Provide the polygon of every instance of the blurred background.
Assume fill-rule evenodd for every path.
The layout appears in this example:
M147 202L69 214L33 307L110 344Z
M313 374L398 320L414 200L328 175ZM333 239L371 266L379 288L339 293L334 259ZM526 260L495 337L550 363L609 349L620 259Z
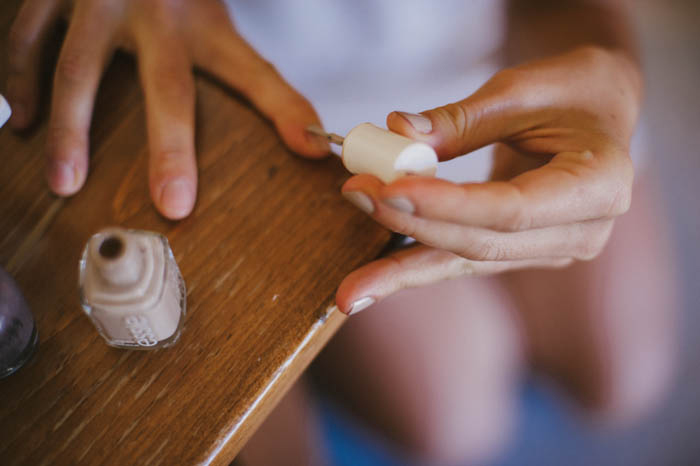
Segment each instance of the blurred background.
M653 157L651 169L659 172L671 233L675 242L681 294L680 357L678 375L665 403L642 423L625 430L601 430L581 421L567 403L541 381L533 380L523 387L519 421L515 439L503 456L492 466L539 465L681 465L700 464L700 300L700 121L700 54L697 49L700 39L700 0L635 0L634 16L644 59L647 82L643 140ZM341 418L327 414L334 408L326 406L324 418L327 439L337 464L403 464L400 460Z

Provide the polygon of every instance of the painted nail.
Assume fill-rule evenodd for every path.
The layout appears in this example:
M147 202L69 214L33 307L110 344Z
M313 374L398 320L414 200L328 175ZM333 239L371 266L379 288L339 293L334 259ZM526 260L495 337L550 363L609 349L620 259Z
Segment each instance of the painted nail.
M401 212L411 214L415 213L415 207L412 202L408 199L404 197L395 197L391 198L388 198L381 200L386 204L392 208Z
M176 219L182 218L188 215L192 209L194 202L194 193L190 182L182 178L178 178L170 181L163 187L160 198L160 203L161 207L169 218Z
M347 315L350 316L358 313L366 309L375 303L375 299L371 297L364 297L359 299L352 303L348 311Z
M12 114L11 108L5 98L0 93L0 129L7 122Z
M423 115L405 112L398 111L397 113L409 122L409 123L418 133L428 134L432 132L432 124L431 120Z
M49 164L49 183L52 188L60 193L68 193L72 191L76 180L74 166L70 163L58 160L51 160Z
M370 197L363 193L359 191L348 191L342 193L344 197L358 208L364 212L370 215L374 212L374 205Z
M328 138L320 134L326 132L318 125L309 125L306 129L306 137L309 142L316 148L322 151L328 152L330 149L330 144Z

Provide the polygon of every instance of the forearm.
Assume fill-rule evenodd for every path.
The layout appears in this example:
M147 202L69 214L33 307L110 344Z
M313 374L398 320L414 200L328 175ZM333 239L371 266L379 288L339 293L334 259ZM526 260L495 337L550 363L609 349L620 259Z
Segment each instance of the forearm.
M589 45L596 45L623 52L634 61L639 61L632 27L628 15L628 0L510 0L507 15L508 26L505 44L505 58L509 65L517 64L528 60L559 54L580 46Z

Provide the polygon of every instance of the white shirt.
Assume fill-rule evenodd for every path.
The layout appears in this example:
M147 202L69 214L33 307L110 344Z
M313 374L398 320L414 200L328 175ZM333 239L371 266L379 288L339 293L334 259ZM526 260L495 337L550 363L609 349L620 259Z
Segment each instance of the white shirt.
M368 121L385 128L386 115L394 110L418 112L463 99L480 87L498 68L497 56L505 34L505 0L226 0L239 33L262 55L274 64L284 77L313 103L328 131L346 134L353 126ZM438 176L456 181L477 181L486 179L490 166L490 147L439 165Z

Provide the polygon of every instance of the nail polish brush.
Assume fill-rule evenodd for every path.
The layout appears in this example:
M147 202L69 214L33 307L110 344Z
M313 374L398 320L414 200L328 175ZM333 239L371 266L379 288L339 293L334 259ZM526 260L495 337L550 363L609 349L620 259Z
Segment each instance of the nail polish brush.
M363 123L350 130L345 137L332 133L326 132L317 125L312 125L306 128L307 131L325 138L330 142L342 147L341 157L345 167L353 174L372 174L386 183L390 183L399 178L409 174L425 176L434 176L437 168L438 158L433 148L426 143L415 141L406 137L378 127L370 123Z

